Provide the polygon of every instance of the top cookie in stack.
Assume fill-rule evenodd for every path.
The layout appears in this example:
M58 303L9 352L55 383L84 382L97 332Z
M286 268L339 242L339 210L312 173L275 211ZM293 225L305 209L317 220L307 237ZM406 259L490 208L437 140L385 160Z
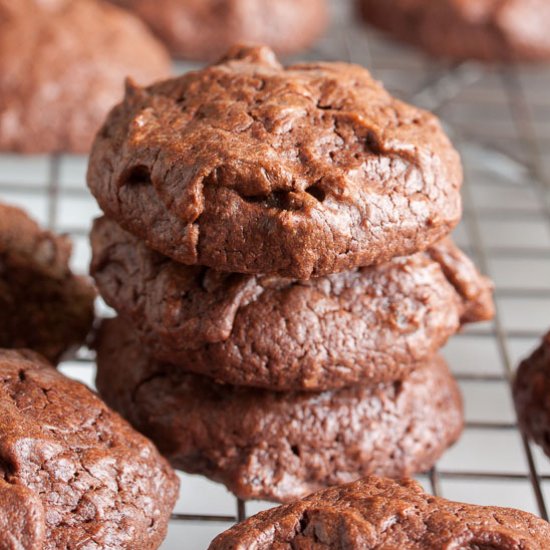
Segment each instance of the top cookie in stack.
M379 263L426 249L451 231L461 216L460 190L462 174L459 158L434 116L395 99L361 67L340 63L312 63L283 68L268 48L235 47L215 66L142 89L129 83L124 102L113 110L93 146L88 176L89 186L105 213L152 248L182 264L207 266L218 270L306 279Z
M393 99L362 67L341 63L312 63L283 68L267 47L235 47L218 64L143 89L129 83L125 100L113 110L94 142L87 181L107 217L97 220L92 231L92 273L104 298L122 317L104 324L98 339L98 388L104 399L153 440L174 466L221 481L242 498L289 500L328 485L350 481L367 474L401 476L428 469L458 437L464 424L459 389L437 351L464 323L488 319L492 314L491 285L446 236L460 219L462 174L459 158L433 115Z

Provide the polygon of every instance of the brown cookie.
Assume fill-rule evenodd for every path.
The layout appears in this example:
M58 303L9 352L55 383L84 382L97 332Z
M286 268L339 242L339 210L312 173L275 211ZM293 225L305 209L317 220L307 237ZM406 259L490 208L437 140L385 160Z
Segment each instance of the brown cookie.
M0 149L25 153L68 152L88 152L94 136L107 112L123 95L125 77L132 76L144 84L168 75L170 67L168 54L139 19L115 6L93 0L16 0L0 0Z
M223 483L240 498L289 501L326 486L350 481L367 474L402 476L429 469L446 449L458 439L463 427L462 401L458 387L442 359L438 357L417 369L402 382L364 387L358 386L320 394L295 392L283 393L215 384L211 380L147 359L137 337L121 319L105 321L99 336L97 385L102 396L138 429L153 439L160 450L174 466L188 472L201 474Z
M540 346L534 351L532 355L521 363L516 374L513 389L514 398L520 427L522 431L542 447L545 453L550 457L550 331L544 338Z
M0 549L5 550L42 550L46 534L46 524L44 507L40 498L34 491L24 486L13 485L0 478Z
M394 550L475 550L546 550L550 539L550 524L531 514L514 509L472 505L450 501L427 494L417 482L407 479L397 481L375 477L368 477L354 483L327 489L311 495L302 500L259 513L218 536L210 545L209 550L222 550L252 548L259 550L277 549L282 550L299 549Z
M29 348L39 352L53 362L57 362L63 354L79 346L88 333L93 323L95 290L89 278L74 276L69 267L71 245L68 238L56 235L42 229L19 208L0 204L0 348Z
M327 22L327 9L326 0L110 0L135 12L149 25L175 56L189 59L212 60L221 55L230 47L237 42L265 43L280 54L287 54L299 51L311 45L325 29Z
M178 494L178 479L168 464L149 441L131 429L127 423L102 403L99 398L84 386L63 376L32 351L4 351L0 356L0 549L54 550L73 548L121 548L157 549L164 537L169 517Z
M470 58L487 61L537 61L550 59L550 36L548 32L550 21L550 4L545 0L357 0L361 14L366 21L397 38L422 48L434 56L461 60Z
M317 390L334 389L357 383L375 383L400 379L418 363L433 355L464 322L491 319L493 311L490 282L480 275L470 261L448 240L412 257L397 258L386 264L303 281L267 276L228 274L201 267L179 264L153 251L106 217L95 221L91 236L93 253L91 269L104 300L130 320L155 358L230 384L262 387L273 390Z
M88 184L107 215L155 249L181 263L205 265L221 271L274 274L302 279L374 264L422 250L442 238L454 227L461 215L460 189L462 174L459 158L433 115L393 99L362 67L340 63L314 63L282 68L269 48L236 47L218 64L148 88L129 87L124 102L111 112L93 147L88 173Z

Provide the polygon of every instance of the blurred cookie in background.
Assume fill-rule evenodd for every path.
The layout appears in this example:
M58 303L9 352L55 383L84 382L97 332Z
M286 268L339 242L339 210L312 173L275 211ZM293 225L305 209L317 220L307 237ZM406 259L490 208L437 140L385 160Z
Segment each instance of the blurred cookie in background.
M254 42L268 45L279 54L289 54L297 52L310 46L322 33L327 25L328 17L326 0L110 0L117 4L132 10L146 21L161 40L163 40L173 55L182 58L198 60L212 60L221 55L236 42Z
M357 0L360 13L365 21L387 32L394 37L419 47L434 56L458 60L471 59L486 61L537 61L550 60L550 35L547 30L550 23L550 3L545 0Z
M544 336L540 345L529 357L522 361L518 369L514 383L513 392L520 430L542 447L546 455L550 456L550 331Z
M84 340L91 328L94 316L95 288L87 278L74 275L68 266L72 243L65 237L56 235L39 227L24 211L12 206L0 204L0 348L29 348L42 354L54 364L69 351L78 347Z
M144 84L168 75L170 71L170 56L140 20L127 12L105 2L93 0L50 0L46 1L32 0L0 0L0 150L25 153L42 153L61 152L84 153L88 151L95 133L109 109L123 97L124 79L129 76Z

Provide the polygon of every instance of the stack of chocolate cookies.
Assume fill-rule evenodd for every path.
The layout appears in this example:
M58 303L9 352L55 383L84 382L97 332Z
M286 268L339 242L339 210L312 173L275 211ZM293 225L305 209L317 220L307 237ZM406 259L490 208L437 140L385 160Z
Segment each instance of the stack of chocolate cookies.
M120 316L103 324L98 339L98 388L104 399L151 439L176 467L221 481L239 497L285 501L369 474L401 476L428 469L461 434L463 419L460 391L437 350L465 323L492 317L492 286L447 237L460 219L462 173L459 158L433 115L396 100L363 68L342 63L310 63L283 68L268 48L234 47L217 65L142 89L130 83L124 101L114 108L95 140L87 180L106 216L94 224L92 273L105 300Z

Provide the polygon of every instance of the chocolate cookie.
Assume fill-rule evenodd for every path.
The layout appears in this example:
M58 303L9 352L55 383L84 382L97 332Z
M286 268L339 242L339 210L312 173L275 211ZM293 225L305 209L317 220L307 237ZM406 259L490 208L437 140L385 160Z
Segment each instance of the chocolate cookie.
M514 509L464 504L428 495L416 481L406 479L397 481L375 477L368 477L353 483L320 491L302 500L259 513L218 536L210 545L209 550L222 550L252 548L259 550L277 549L281 550L318 548L356 550L400 549L405 550L441 550L446 549L509 550L516 549L543 550L547 548L550 537L550 524L531 514Z
M460 189L462 174L459 159L434 116L393 99L362 67L340 63L314 63L282 68L269 48L235 48L218 64L148 88L129 87L124 102L112 111L94 144L88 172L88 184L107 215L155 249L183 264L205 265L221 271L274 274L302 279L374 264L421 250L441 239L457 224L461 213Z
M140 16L149 25L175 56L190 59L211 60L223 54L229 47L238 42L265 43L281 54L294 53L309 46L325 29L327 22L327 9L326 0L110 0L117 4L132 10Z
M153 251L106 217L95 221L91 236L93 252L91 271L105 300L121 314L130 319L155 358L230 384L263 387L273 390L317 390L334 389L357 383L389 381L402 378L418 363L433 355L464 322L491 318L493 311L490 282L478 273L470 261L448 240L410 257L393 259L389 263L304 281L268 276L229 274L202 267L179 264Z
M513 390L519 424L522 431L542 447L545 453L550 457L550 331L544 338L540 346L534 351L532 355L521 363L518 369L514 383Z
M422 48L434 56L461 60L470 58L488 61L533 61L550 59L550 36L548 32L550 21L550 4L545 0L357 0L363 17L368 22L400 39Z
M441 358L436 358L416 370L402 382L364 387L358 386L320 394L291 392L283 393L215 384L210 380L146 358L137 337L121 319L107 321L102 327L98 343L98 370L97 385L102 396L138 429L153 439L162 453L177 467L188 472L201 474L223 483L242 499L291 500L323 487L353 480L368 474L400 476L429 469L449 445L457 440L463 428L462 403L458 387Z
M0 357L0 548L53 550L73 548L156 549L164 538L170 513L177 497L178 483L176 475L151 443L136 432L94 394L81 384L64 377L33 352L2 350Z
M76 152L88 152L94 135L108 111L123 95L125 77L129 75L144 83L169 75L169 55L138 18L114 6L93 0L16 0L0 0L0 149L26 153L40 153L61 151Z
M81 344L91 328L93 322L95 291L93 285L87 278L73 275L69 267L71 245L69 239L41 229L25 212L17 208L0 204L0 348L30 348L39 352L53 362L57 362L64 353Z

